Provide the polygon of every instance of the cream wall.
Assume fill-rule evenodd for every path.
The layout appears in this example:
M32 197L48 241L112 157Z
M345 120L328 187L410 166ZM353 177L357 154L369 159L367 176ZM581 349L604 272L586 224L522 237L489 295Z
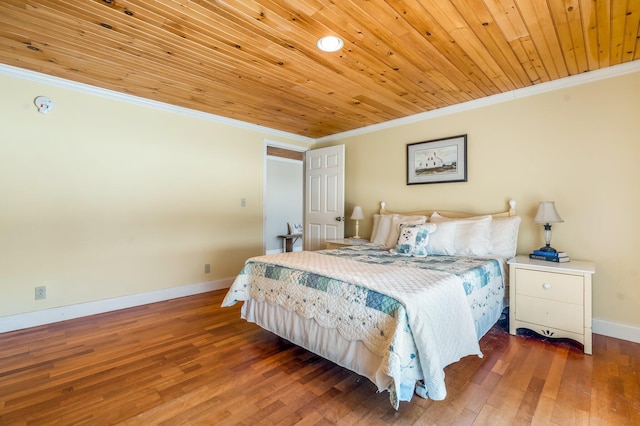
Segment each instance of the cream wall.
M0 317L39 311L55 307L138 294L190 284L233 278L247 257L262 253L262 191L264 138L274 139L273 134L100 97L13 77L0 75ZM346 212L359 203L370 217L383 199L390 209L405 210L427 207L483 212L506 209L508 199L514 198L523 219L518 248L522 254L542 245L541 226L531 223L539 200L554 200L565 222L554 226L553 245L569 252L573 258L591 259L598 264L594 282L594 318L640 328L640 282L634 246L640 235L636 214L640 209L640 138L637 100L640 93L640 73L634 73L399 126L326 142L318 145L346 144ZM406 144L465 133L468 137L469 182L406 186ZM37 113L31 102L42 93L56 100L56 110L47 115ZM34 286L47 285L48 299L34 301ZM361 236L370 233L371 221L360 221ZM354 233L354 224L348 220L346 235ZM211 263L211 274L203 274L204 263ZM240 198L247 198L247 207L240 208ZM281 141L301 145L298 139Z
M553 246L569 252L571 258L594 260L597 265L593 291L593 315L600 320L640 327L640 264L638 256L640 197L640 121L639 116L640 72L531 96L379 131L338 139L321 145L346 144L346 212L359 203L369 217L377 210L380 201L386 201L389 210L408 211L422 208L437 208L481 213L506 210L509 198L518 201L518 212L523 218L518 244L519 252L525 254L543 245L542 226L532 223L539 201L553 200L565 223L553 225ZM468 182L406 186L406 144L461 134L468 134ZM371 220L360 221L361 235L370 235ZM347 236L355 230L352 221L348 221Z
M8 76L0 76L0 298L0 317L34 311L234 277L248 257L262 253L262 191L264 139L274 135L209 120L156 109ZM33 100L37 95L47 95L55 101L55 110L47 115L36 112ZM47 285L47 300L34 300L34 286ZM204 274L204 264L211 264L211 273ZM248 206L241 208L240 199L246 198ZM280 139L288 143L301 144L294 140Z

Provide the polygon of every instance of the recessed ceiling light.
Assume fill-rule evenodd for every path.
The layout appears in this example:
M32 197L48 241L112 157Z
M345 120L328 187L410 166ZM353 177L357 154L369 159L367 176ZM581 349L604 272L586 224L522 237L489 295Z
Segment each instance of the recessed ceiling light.
M321 50L327 52L334 52L340 50L344 45L343 40L336 36L327 36L320 38L317 42L317 47Z

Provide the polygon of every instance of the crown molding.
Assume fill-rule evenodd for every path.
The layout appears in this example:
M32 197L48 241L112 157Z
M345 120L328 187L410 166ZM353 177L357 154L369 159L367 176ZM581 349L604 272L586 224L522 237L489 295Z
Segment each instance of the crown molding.
M640 71L640 60L637 60L613 66L523 88L470 101L435 110L417 114L315 139L241 121L139 97L68 80L0 63L0 75L4 75L50 85L106 98L185 115L267 134L271 136L285 138L309 144L335 141L341 139L370 133L470 110L547 92L575 86Z
M515 90L478 99L434 110L380 123L316 139L316 143L329 142L401 126L474 109L548 92L627 74L640 72L640 59L630 62L580 74Z
M202 119L218 123L267 134L271 136L285 138L313 145L315 139L237 120L178 106L173 105L111 90L69 80L41 73L4 64L0 64L0 75L13 77L83 93L142 106Z

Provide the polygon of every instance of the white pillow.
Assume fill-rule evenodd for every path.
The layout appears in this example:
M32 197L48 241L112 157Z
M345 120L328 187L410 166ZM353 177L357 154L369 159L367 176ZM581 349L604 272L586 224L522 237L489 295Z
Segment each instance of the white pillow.
M471 220L460 220L456 221L456 235L455 239L456 255L486 256L492 252L493 246L491 242L491 229L492 217L490 216L483 219Z
M441 216L435 211L430 218L431 222L438 223L453 221L456 223L455 237L455 251L456 255L486 256L492 252L493 246L491 240L491 233L492 215L469 218L459 219L446 218Z
M491 254L498 255L507 258L511 258L515 256L517 249L517 242L519 227L522 219L518 216L511 216L509 217L498 217L492 219L490 238L492 247ZM429 220L436 223L441 220L458 220L454 218L448 218L440 215L435 211ZM485 216L476 216L463 219L470 220L483 218Z
M392 221L394 215L390 214L391 215L379 215L379 222L377 230L376 235L371 237L371 242L380 245L385 245L387 239L389 235L391 229Z
M396 246L398 239L401 225L405 224L410 225L418 225L425 224L427 220L426 216L422 216L418 215L414 216L410 216L400 215L394 214L392 218L390 231L384 244L385 248L392 248Z
M370 241L376 240L375 239L379 228L380 218L381 214L374 214L373 219L373 224L372 231L370 237Z
M456 221L444 221L446 222L437 223L434 231L429 235L429 239L427 245L427 250L428 254L445 255L455 255L456 253L455 243L456 225Z
M507 217L493 218L491 228L491 241L493 246L492 253L507 258L511 258L515 256L517 248L517 243L519 227L522 219L518 216Z

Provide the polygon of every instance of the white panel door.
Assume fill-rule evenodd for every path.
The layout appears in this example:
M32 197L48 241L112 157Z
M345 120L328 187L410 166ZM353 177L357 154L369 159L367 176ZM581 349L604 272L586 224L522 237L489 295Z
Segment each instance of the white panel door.
M304 246L305 250L312 250L325 249L325 240L343 238L344 234L344 145L305 151L305 205Z

